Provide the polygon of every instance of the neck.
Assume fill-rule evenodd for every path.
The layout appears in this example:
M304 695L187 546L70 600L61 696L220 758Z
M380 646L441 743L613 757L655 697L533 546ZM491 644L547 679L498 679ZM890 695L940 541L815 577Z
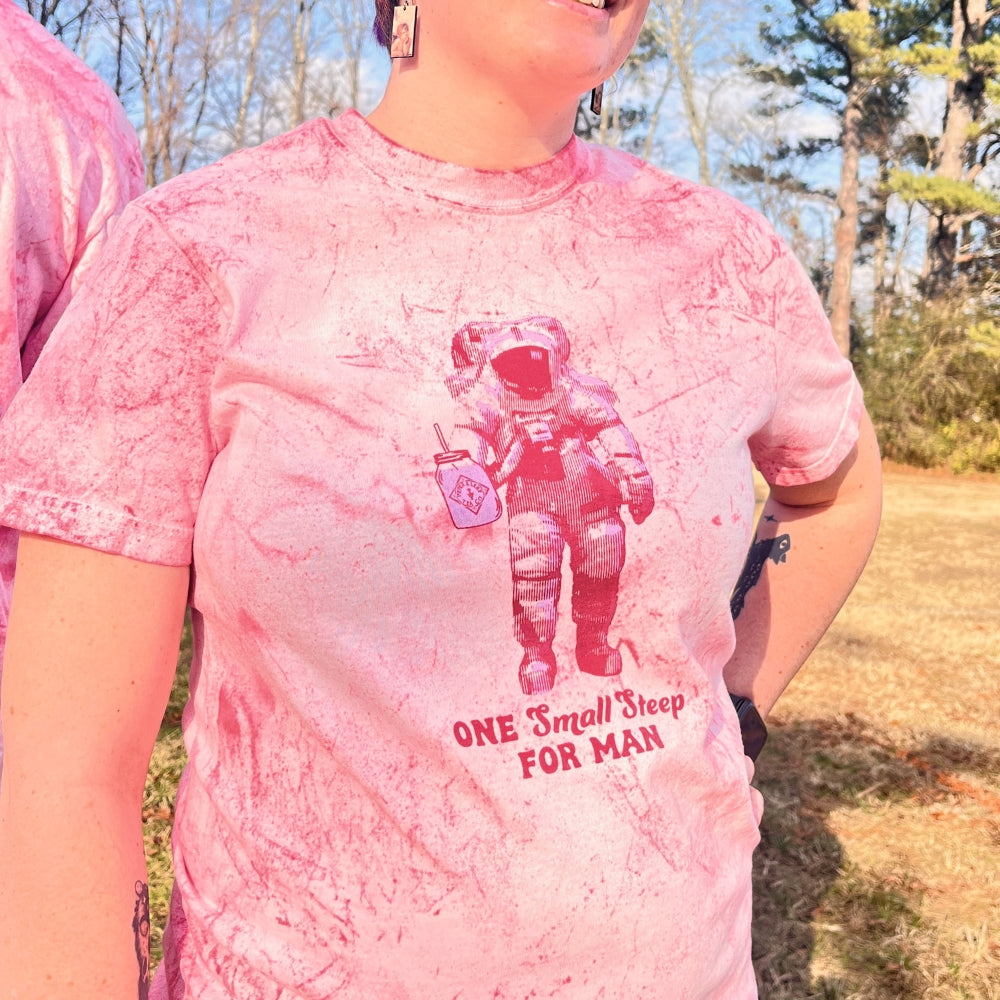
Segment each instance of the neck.
M536 95L515 93L490 86L490 80L458 81L428 67L433 65L425 53L425 65L421 68L417 58L394 61L383 100L367 117L374 128L396 143L439 160L486 170L509 170L535 165L555 156L571 139L576 118L577 100L539 101Z

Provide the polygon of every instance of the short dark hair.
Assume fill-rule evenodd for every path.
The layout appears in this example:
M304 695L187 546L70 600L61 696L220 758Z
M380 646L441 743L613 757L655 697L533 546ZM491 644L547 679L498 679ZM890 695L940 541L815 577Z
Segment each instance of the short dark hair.
M387 49L391 47L394 4L394 0L375 0L375 18L373 26L373 34L378 44Z

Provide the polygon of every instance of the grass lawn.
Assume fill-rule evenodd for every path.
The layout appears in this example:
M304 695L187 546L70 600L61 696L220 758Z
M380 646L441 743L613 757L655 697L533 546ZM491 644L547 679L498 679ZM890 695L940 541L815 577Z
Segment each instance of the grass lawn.
M1000 515L1000 479L978 480L887 472L883 527L868 569L829 633L771 716L772 739L761 758L757 781L768 801L756 863L755 955L762 996L768 1000L959 1000L1000 999Z
M837 621L770 718L771 738L758 766L758 782L768 802L755 867L755 962L764 1000L1000 1000L1000 497L1000 478L967 479L888 470L882 532L868 569ZM151 765L143 808L157 961L171 878L169 839L174 789L185 758L178 728L191 650L187 645Z

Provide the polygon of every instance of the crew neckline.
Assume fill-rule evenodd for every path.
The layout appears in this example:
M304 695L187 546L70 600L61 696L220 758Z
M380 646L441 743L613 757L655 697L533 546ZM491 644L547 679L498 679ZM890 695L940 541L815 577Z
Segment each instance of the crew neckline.
M442 161L400 145L379 132L354 108L326 122L333 139L386 184L413 195L484 211L509 213L529 210L554 202L587 174L590 168L588 148L576 135L555 155L539 164L511 170L485 170Z

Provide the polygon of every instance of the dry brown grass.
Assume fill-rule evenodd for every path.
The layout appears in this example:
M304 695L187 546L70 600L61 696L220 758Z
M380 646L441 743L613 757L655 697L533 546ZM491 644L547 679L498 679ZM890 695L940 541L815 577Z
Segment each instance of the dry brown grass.
M883 527L868 570L831 631L770 718L772 737L760 761L757 777L768 802L756 864L755 956L763 1000L1000 1000L1000 502L1000 479L939 477L888 472ZM163 924L171 876L168 841L174 786L184 759L177 728L186 672L186 654L153 761L144 805L154 923Z
M755 957L764 1000L886 1000L900 998L999 1000L1000 992L1000 664L1000 480L917 475L888 471L883 528L867 571L831 630L771 717L772 739L759 764L759 783L768 802L756 867Z

